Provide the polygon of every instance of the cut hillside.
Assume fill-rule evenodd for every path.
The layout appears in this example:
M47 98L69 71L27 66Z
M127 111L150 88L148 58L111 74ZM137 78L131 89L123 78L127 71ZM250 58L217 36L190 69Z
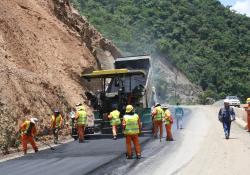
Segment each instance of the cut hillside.
M0 87L0 127L1 131L0 138L0 145L2 150L6 150L10 145L12 135L17 127L18 122L26 116L35 116L41 119L49 120L49 116L54 108L61 110L65 114L68 109L79 102L86 102L86 98L84 94L86 87L80 79L80 73L102 68L110 65L108 63L116 57L120 56L119 52L112 43L104 38L86 19L79 16L76 11L72 8L67 0L0 0L0 74L1 78Z

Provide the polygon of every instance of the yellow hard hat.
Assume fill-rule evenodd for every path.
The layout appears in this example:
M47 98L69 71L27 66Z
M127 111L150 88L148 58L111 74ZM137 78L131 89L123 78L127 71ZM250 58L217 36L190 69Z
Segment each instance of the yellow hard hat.
M247 98L246 102L249 103L250 103L250 98Z
M133 106L131 105L127 105L126 108L126 113L129 113L133 110Z

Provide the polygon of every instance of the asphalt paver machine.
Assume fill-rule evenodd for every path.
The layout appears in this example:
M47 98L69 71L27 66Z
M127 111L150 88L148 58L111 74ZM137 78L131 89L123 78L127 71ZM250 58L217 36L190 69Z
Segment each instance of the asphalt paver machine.
M82 74L81 77L91 82L95 79L99 81L100 87L97 87L95 91L88 91L85 93L92 106L94 110L94 125L86 127L86 133L91 134L97 133L106 134L111 134L112 130L111 129L110 122L107 117L112 110L115 105L121 113L120 117L122 121L123 114L125 113L125 109L126 105L130 104L134 106L135 112L139 114L142 124L142 132L151 132L152 127L151 112L151 108L154 104L154 92L152 86L152 75L150 63L150 56L135 56L129 57L117 58L114 63L115 69L107 70L98 70L88 74ZM121 133L121 127L119 127L117 132Z

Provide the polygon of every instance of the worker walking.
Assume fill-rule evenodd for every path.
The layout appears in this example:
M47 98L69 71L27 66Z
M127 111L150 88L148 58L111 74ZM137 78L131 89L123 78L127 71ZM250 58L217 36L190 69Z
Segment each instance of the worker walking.
M177 129L183 129L183 119L184 113L183 109L179 106L181 104L177 103L176 105L178 106L175 108L175 116L177 127Z
M111 120L110 123L112 127L113 139L116 140L117 138L117 131L118 127L121 123L120 116L120 112L118 110L116 105L113 106L113 110L108 116L108 118Z
M127 158L128 159L132 159L132 149L131 142L133 142L136 154L137 159L140 159L141 157L141 147L139 143L139 139L138 134L140 133L141 129L141 125L139 116L135 113L132 105L127 105L125 114L123 117L123 121L122 126L123 124L124 133L126 137Z
M235 113L232 107L229 106L229 101L230 100L226 99L224 101L224 107L223 107L219 110L218 117L219 121L223 124L224 134L225 132L225 138L228 139L229 139L230 134L231 122L235 120Z
M85 127L87 123L87 114L85 110L85 109L81 103L80 103L76 105L76 114L75 118L77 125L78 134L79 138L79 143L83 143L84 139L84 135Z
M158 130L160 130L160 142L162 138L163 128L162 129L163 119L164 113L162 109L160 104L158 103L157 103L154 108L152 113L154 126L154 137L157 138Z
M170 111L169 110L167 105L163 106L162 108L164 112L164 120L166 132L166 141L174 141L172 134L171 128L172 130L173 119Z
M58 144L58 136L59 132L62 127L62 123L63 121L62 116L57 108L56 110L55 108L54 113L51 117L51 126L53 134L54 139L54 143L57 144Z
M250 131L250 98L247 98L246 103L248 104L244 107L246 112L247 112L247 116L248 128L247 127L249 133Z
M22 123L20 127L21 137L23 149L24 154L27 154L27 144L30 143L35 152L38 152L38 148L34 140L35 135L36 137L37 132L36 127L35 125L38 120L37 118L32 118L29 120L27 120L23 123Z

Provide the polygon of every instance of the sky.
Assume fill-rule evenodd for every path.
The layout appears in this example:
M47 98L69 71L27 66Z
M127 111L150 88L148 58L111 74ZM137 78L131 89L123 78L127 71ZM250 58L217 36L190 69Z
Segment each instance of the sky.
M226 5L233 6L229 9L234 10L238 13L242 14L246 14L249 18L250 16L250 0L219 0L223 5L228 6Z

